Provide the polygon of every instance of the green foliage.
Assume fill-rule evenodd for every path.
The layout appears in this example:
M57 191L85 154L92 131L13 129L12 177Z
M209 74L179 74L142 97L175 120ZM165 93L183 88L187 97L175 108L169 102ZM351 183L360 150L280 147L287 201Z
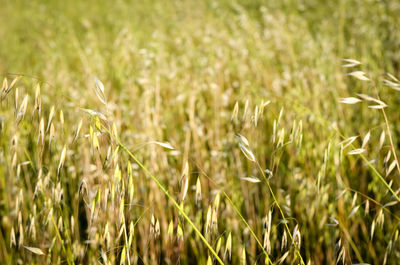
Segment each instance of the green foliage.
M261 264L395 264L400 258L398 227L400 221L398 199L400 169L397 164L399 128L398 123L400 61L398 17L400 4L395 1L295 1L291 0L273 1L124 1L50 1L4 0L0 6L0 73L4 79L1 89L0 116L0 264Z

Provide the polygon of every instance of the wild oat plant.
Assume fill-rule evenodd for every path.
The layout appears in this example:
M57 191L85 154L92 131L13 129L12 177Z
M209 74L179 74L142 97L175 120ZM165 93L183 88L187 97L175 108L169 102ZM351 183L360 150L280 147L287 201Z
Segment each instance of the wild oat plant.
M399 108L400 74L399 1L257 1L253 0L239 1L5 1L0 3L0 72L2 76L0 112L0 264L208 264L400 264L399 227L400 223Z

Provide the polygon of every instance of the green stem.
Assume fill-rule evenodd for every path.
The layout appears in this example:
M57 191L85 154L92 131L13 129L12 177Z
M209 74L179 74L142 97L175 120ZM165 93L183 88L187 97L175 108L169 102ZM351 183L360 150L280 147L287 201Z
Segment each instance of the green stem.
M256 163L261 173L264 178L269 190L274 202L277 206L280 213L284 222L285 227L288 233L293 245L295 246L296 253L299 258L302 265L305 265L304 261L297 245L294 241L293 237L287 224L288 222L279 204L267 178L262 168L258 162L256 160L255 164Z
M385 180L385 179L377 170L368 160L363 154L359 154L360 156L372 171L374 174L385 186L392 194L396 199L396 200L400 202L400 198L398 196ZM332 126L322 117L318 115L316 115L317 119L315 120L317 121L322 125L326 125L334 129L337 134L343 139L347 139L346 138L339 130L336 126ZM292 101L292 103L296 104L297 106L302 108L310 113L316 114L313 112L307 107L301 104L296 101ZM350 145L354 148L355 148L353 144Z
M164 186L146 167L131 153L127 147L120 142L117 138L113 136L111 132L110 132L103 124L101 125L107 132L117 143L144 171L148 176L152 178L152 179L168 198L178 210L179 212L185 219L194 230L196 233L211 252L219 263L219 264L224 265L224 263L206 239L191 220L177 202L169 193L167 189Z
M61 235L56 224L55 219L54 221L54 216L52 216L52 222L56 231L57 235L58 238L61 244L62 248L63 251L66 256L67 262L69 264L73 264L74 264L73 260L72 263L71 262L69 258L69 256L65 248L63 238L62 240Z
M265 255L267 259L269 264L273 265L273 264L268 254L256 235L253 230L250 226L237 208L233 203L225 191L222 191L224 195L227 199L237 214L241 219L245 225L246 225L253 237L255 239Z

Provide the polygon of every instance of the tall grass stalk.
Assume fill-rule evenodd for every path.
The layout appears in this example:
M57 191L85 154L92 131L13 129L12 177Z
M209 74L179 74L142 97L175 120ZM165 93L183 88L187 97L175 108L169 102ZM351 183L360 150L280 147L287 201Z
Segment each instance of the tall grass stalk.
M101 126L116 143L137 163L140 167L157 185L172 203L179 212L185 219L193 229L210 251L218 262L219 264L224 265L224 263L213 248L195 225L187 215L185 212L164 186L135 156L130 151L118 138L114 136L111 132L105 125L101 124Z

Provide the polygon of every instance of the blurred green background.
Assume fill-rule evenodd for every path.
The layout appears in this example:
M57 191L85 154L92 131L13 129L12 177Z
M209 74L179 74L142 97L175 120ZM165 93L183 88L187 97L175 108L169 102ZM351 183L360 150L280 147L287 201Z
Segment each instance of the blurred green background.
M386 129L388 124L393 138L393 147L398 151L399 92L383 84L387 72L399 78L400 46L400 2L371 0L305 1L284 0L280 1L42 1L2 0L0 4L0 73L10 83L15 76L22 75L19 88L19 105L25 93L30 95L29 108L33 108L36 84L40 82L44 117L48 117L51 106L56 105L56 135L52 146L47 143L42 156L36 142L40 119L26 117L22 125L15 124L14 95L2 102L1 171L1 241L0 262L6 264L70 263L83 264L106 263L101 251L106 252L112 265L121 262L118 209L112 218L107 205L94 223L88 225L82 215L90 215L90 205L99 189L105 195L116 165L101 167L109 146L114 152L116 147L103 137L100 158L95 156L89 140L73 141L79 119L85 119L81 134L88 134L91 121L79 107L103 111L117 126L121 141L136 154L178 199L180 191L179 178L186 159L191 167L189 195L184 207L199 228L203 228L208 206L212 204L217 192L224 190L263 242L263 218L272 210L271 259L274 264L284 255L282 221L265 183L248 183L239 178L253 176L262 179L256 167L242 155L235 139L237 133L244 135L263 169L271 169L274 175L269 181L288 218L291 231L298 225L301 233L301 254L305 263L318 264L386 263L397 264L400 254L398 241L399 209L397 205L383 206L396 200L372 169L358 156L347 156L338 143L351 136L361 135L354 143L357 149L369 131L371 136L365 156L395 191L400 187L397 169L384 176L393 157L385 161L388 152L393 150ZM139 169L135 169L135 202L144 208L130 207L125 220L140 221L135 229L135 250L131 250L131 264L206 264L209 252L155 185ZM242 249L246 250L248 264L264 264L265 255L225 197L221 195L222 205L219 210L218 229L209 239L215 248L222 237L222 258L228 233L233 235L232 265L242 263ZM35 255L10 244L12 227L18 232L18 224L31 225L34 207L44 209L34 225L44 230L34 238L26 231L23 245L52 249L44 257ZM365 102L354 105L339 104L340 97L355 97L358 92L379 98L386 103L387 125L381 111L368 108ZM57 233L51 229L43 229L49 209L54 209L55 219L68 223L61 232L66 253L62 249ZM364 71L371 80L363 82L347 75L352 69L342 67L344 57L362 62L356 69ZM50 184L39 199L33 198L40 167L45 167L51 178ZM166 234L170 219L184 227L185 243L170 242ZM18 163L31 159L32 169L25 167L18 173L12 162L11 140L16 134L19 138ZM58 184L67 195L66 210L45 203L53 194ZM167 141L182 152L170 155L153 146L143 148L142 144L151 140ZM103 82L109 105L105 109L93 92L95 75ZM64 144L68 146L68 165L61 180L54 177ZM153 215L160 220L162 235L157 244L149 235L149 226ZM121 151L119 164L124 176L121 198L128 195L127 165L129 160ZM194 199L196 178L201 179L203 199L199 206ZM106 222L110 227L113 244L105 245L102 236ZM283 263L296 264L300 263L292 247L288 247L289 255ZM83 207L79 191L84 179L88 184L88 194ZM73 234L70 216L75 218L76 230L94 229L85 236ZM13 210L18 204L14 198L22 193L24 199L19 201L20 214ZM237 117L231 118L236 102L239 106ZM386 136L383 146L379 142L383 130ZM331 217L341 224L331 228ZM65 121L61 124L59 110L63 110Z

